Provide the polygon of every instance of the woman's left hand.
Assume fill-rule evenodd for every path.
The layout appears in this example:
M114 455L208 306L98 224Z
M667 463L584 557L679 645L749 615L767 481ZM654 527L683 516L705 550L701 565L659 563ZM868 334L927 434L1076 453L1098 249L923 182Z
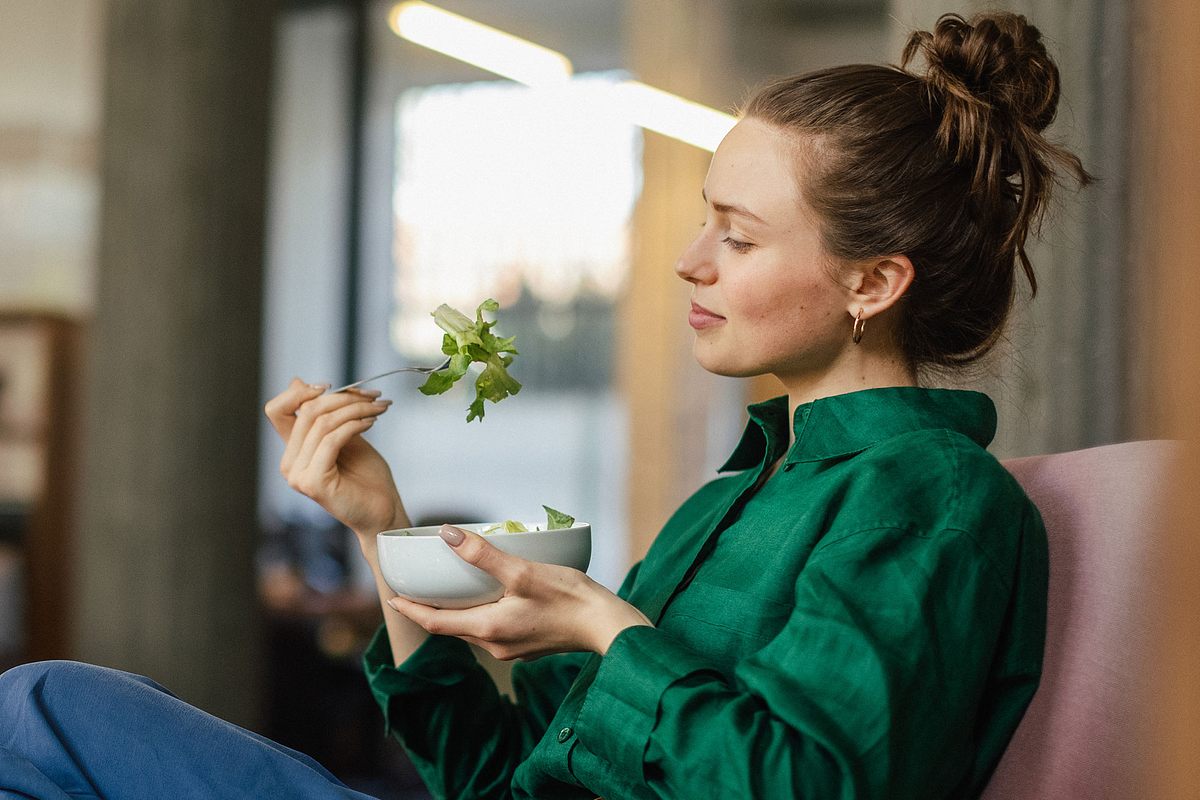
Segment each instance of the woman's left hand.
M505 553L474 533L446 524L440 533L459 557L493 576L504 586L505 594L495 602L463 610L437 609L399 597L389 599L389 605L433 634L454 636L479 646L500 660L527 659L568 651L590 651L604 654L617 634L631 626L652 624L641 612L577 569L534 562Z

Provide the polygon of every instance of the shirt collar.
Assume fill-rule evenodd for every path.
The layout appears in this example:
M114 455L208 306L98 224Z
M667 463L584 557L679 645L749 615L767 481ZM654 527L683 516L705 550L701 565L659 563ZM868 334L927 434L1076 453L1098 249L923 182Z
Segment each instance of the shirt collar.
M878 442L907 432L928 429L947 429L964 434L984 448L992 441L996 430L996 408L988 395L968 390L898 386L862 390L817 399L798 407L792 421L796 440L785 463L822 460L859 452ZM748 406L750 419L735 451L719 471L743 470L762 464L766 455L773 461L780 456L787 443L787 395Z

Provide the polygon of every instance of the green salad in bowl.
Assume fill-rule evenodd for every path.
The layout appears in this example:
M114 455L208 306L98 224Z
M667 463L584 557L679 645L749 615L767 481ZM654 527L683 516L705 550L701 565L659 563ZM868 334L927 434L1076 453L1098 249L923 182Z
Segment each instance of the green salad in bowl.
M399 595L438 608L466 608L497 600L504 594L501 584L485 572L462 560L438 534L440 525L382 531L377 536L379 563L385 582ZM489 523L464 523L455 526L486 536L489 543L501 550L528 560L565 566L586 572L591 556L591 526L546 506L547 520L544 526L539 522L511 520Z

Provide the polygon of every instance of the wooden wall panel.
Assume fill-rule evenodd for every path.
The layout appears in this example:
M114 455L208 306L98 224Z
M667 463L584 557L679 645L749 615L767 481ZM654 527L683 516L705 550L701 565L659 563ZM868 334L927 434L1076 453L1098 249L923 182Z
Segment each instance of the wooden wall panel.
M703 220L703 203L700 196L711 153L652 132L645 133L642 193L635 213L631 275L619 309L618 378L629 409L629 477L630 560L639 560L670 513L709 476L701 473L707 447L708 377L691 356L692 331L685 325L691 287L675 275L673 266ZM698 4L689 0L632 0L627 7L628 61L637 79L685 97L719 107L728 106L725 41L728 32L724 2Z
M1142 355L1152 368L1148 390L1147 431L1187 440L1186 457L1171 484L1171 499L1162 528L1167 557L1157 566L1169 604L1160 620L1158 647L1146 655L1147 668L1152 671L1154 690L1147 704L1145 797L1173 800L1200 799L1200 490L1200 323L1200 251L1195 244L1200 213L1200 47L1200 5L1191 0L1145 0L1135 4L1136 78L1138 104L1131 122L1139 145L1134 176L1139 260L1132 264L1144 286L1143 314L1150 335Z

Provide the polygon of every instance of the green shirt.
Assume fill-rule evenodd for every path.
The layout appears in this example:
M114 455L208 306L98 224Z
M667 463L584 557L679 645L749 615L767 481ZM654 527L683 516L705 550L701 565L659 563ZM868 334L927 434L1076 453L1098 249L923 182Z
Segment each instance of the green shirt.
M1047 546L1040 514L1010 474L984 449L995 434L995 408L984 394L961 390L888 387L822 398L798 407L792 422L796 440L790 451L786 397L751 406L748 426L720 478L702 487L674 514L618 592L656 624L622 631L605 656L574 652L513 665L514 703L499 693L461 640L434 636L397 669L382 629L364 657L369 684L384 713L386 729L403 743L434 795L449 798L898 798L977 797L981 791L1036 689L1041 670L1047 594ZM786 450L784 464L768 481L761 479Z

